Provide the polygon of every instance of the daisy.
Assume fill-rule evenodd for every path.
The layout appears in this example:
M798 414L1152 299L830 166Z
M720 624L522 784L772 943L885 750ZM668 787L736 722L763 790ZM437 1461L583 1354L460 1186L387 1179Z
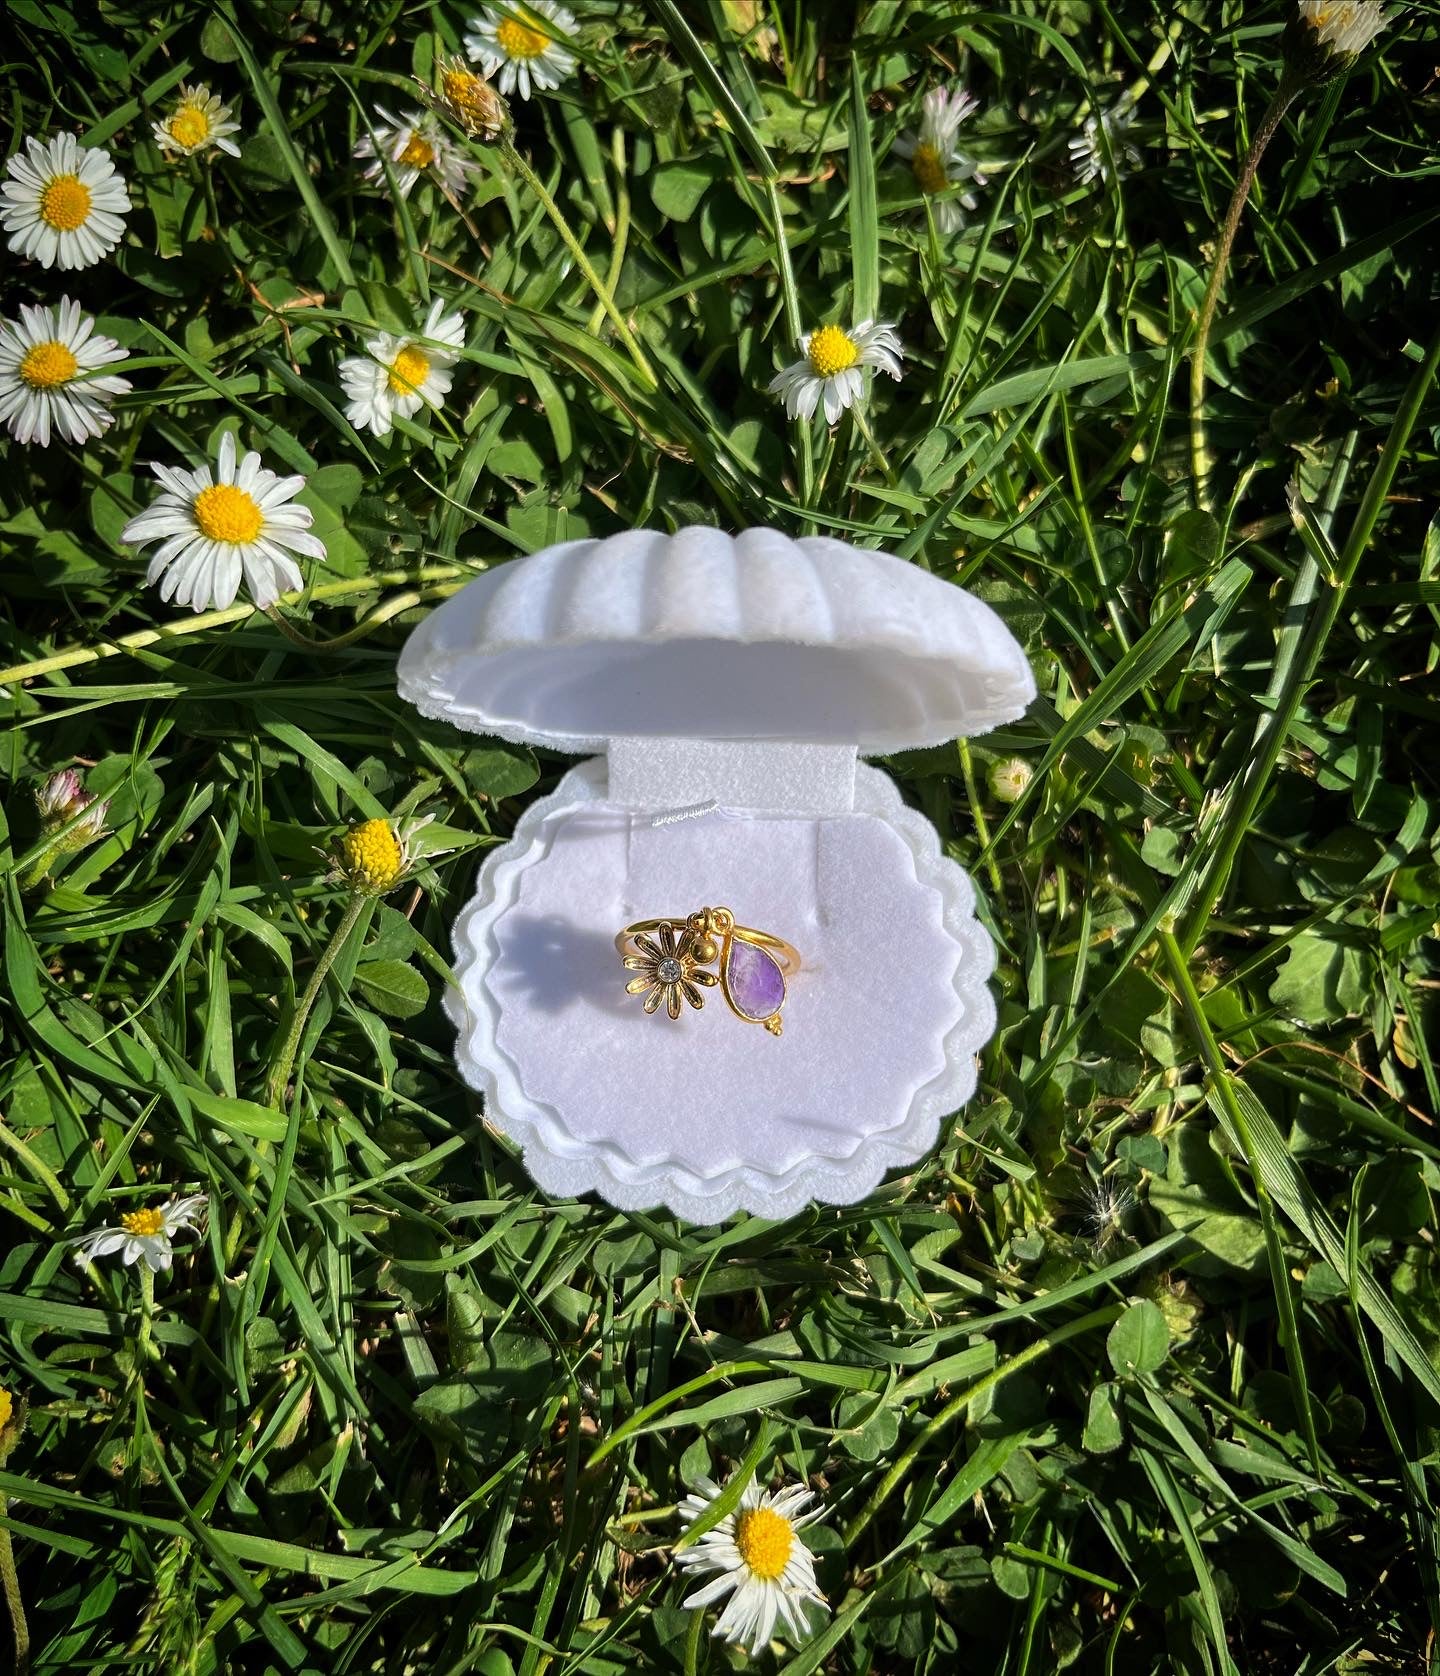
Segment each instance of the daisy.
M719 1575L682 1601L685 1608L704 1608L728 1594L732 1595L711 1632L733 1644L749 1643L750 1654L755 1657L771 1638L778 1618L799 1642L808 1636L807 1602L828 1610L828 1603L817 1587L812 1554L796 1536L799 1530L823 1516L823 1508L802 1511L814 1496L801 1484L770 1493L751 1483L743 1493L738 1511L725 1517L689 1547L676 1549L673 1560L680 1567ZM687 1495L679 1506L690 1527L710 1507L721 1488L705 1478L697 1480L703 1493Z
M428 172L452 198L462 194L475 167L441 129L434 117L414 110L397 117L377 104L374 111L381 120L373 124L372 132L362 137L355 147L354 157L375 159L361 172L368 181L384 179L384 159L388 159L400 196L407 198L422 174Z
M352 827L339 839L327 879L331 882L343 882L359 895L382 896L394 890L427 858L445 853L448 846L415 843L419 833L435 820L434 814L394 822L376 817Z
M38 811L45 826L50 827L62 825L83 808L86 801L82 777L75 769L65 769L51 774L36 791L35 796Z
M976 211L979 201L971 191L949 194L949 187L971 181L982 187L987 183L977 164L956 144L959 127L980 108L977 100L966 91L935 88L925 96L919 134L902 133L893 146L897 155L910 161L916 183L926 195L946 194L933 205L937 228L943 233L955 232L964 225L964 211Z
M468 135L488 143L498 140L510 124L508 107L505 101L485 79L471 71L458 56L441 60L438 69L440 89L438 94L417 80L417 85L425 98Z
M162 598L199 610L231 605L243 577L252 599L261 608L272 605L281 592L302 587L302 575L290 552L322 560L327 552L323 541L307 532L314 516L307 507L289 504L306 482L302 475L283 478L261 466L259 453L247 451L237 468L235 437L228 431L221 440L215 473L207 465L191 471L153 464L152 469L166 489L147 510L130 521L121 532L121 540L141 547L162 539L148 566L147 583L160 582Z
M783 396L789 416L807 420L813 416L823 396L826 422L832 424L864 393L864 368L879 368L897 380L901 377L902 345L893 325L865 320L848 332L831 323L800 339L801 359L782 370L768 385L770 392Z
M1087 117L1081 133L1067 141L1071 164L1083 185L1121 177L1130 170L1140 167L1143 160L1140 151L1127 135L1134 120L1134 108L1123 95L1111 110Z
M141 1257L152 1272L170 1269L173 1255L173 1238L177 1233L193 1229L207 1203L207 1195L198 1194L178 1199L172 1198L159 1208L147 1208L122 1214L118 1226L108 1226L68 1242L78 1246L75 1261L82 1267L97 1258L118 1252L127 1267Z
M504 0L499 4L486 6L481 16L471 19L464 45L470 60L481 62L487 78L498 76L500 93L508 94L517 89L522 99L528 99L532 92L555 87L576 68L577 57L559 42L574 35L578 22L573 14L556 0Z
M1020 800L1033 778L1033 767L1019 756L995 762L991 767L988 776L989 788L993 797L1001 803L1012 804Z
M1300 0L1282 39L1282 49L1291 69L1310 82L1326 80L1342 70L1372 43L1390 19L1377 0Z
M438 410L452 384L452 371L464 346L465 326L460 313L444 315L444 302L436 298L416 335L398 337L382 332L366 342L367 357L351 357L339 362L338 374L347 398L346 416L353 425L382 437L390 432L395 413L410 419L426 404Z
M10 249L20 256L34 256L46 269L57 266L63 270L88 267L97 262L118 244L125 230L121 219L131 208L125 185L106 150L83 148L72 134L61 134L48 142L27 138L27 157L11 156L5 167L10 178L0 185L5 204L0 224L9 236Z
M178 156L191 156L213 147L239 159L241 150L226 136L239 132L239 125L230 120L232 111L203 84L192 86L181 83L177 106L165 121L152 124L152 133L163 151Z
M81 775L73 769L65 769L49 776L36 791L35 796L43 833L49 835L69 826L70 822L83 815L83 819L66 833L60 848L71 850L81 849L105 835L109 801L86 792Z
M129 380L112 375L94 376L100 368L127 359L127 352L112 339L93 332L94 322L73 299L62 298L57 307L21 306L19 322L0 320L0 421L17 441L49 446L52 429L76 445L101 435L114 421L108 406L113 398L132 389Z

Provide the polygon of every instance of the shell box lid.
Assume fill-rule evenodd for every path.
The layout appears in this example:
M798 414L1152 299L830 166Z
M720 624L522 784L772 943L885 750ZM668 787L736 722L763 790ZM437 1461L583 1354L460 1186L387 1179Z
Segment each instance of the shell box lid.
M603 752L613 738L779 741L855 746L863 754L882 754L981 733L1020 717L1036 693L1024 650L992 609L965 590L895 556L822 537L793 538L772 528L751 528L734 536L698 525L671 534L645 530L559 544L484 573L440 606L412 633L399 658L398 691L424 714L512 741L579 753Z

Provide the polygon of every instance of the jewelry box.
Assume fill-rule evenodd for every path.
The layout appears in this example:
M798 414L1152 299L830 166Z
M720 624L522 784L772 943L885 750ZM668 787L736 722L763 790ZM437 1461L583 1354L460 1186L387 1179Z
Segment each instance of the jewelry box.
M885 773L859 759L981 733L1021 716L1036 690L1020 645L983 601L906 561L827 538L694 527L671 534L643 530L558 545L484 573L433 612L411 635L399 658L398 691L423 713L482 734L587 757L521 817L512 839L491 853L454 930L456 986L447 999L462 1075L483 1096L488 1119L519 1144L537 1185L556 1196L594 1192L621 1209L665 1208L695 1223L715 1223L739 1211L782 1218L814 1200L840 1204L864 1199L888 1169L913 1164L934 1145L941 1121L974 1093L977 1052L994 1030L992 941L975 917L971 881ZM778 1037L731 1014L712 987L703 1010L645 1014L614 941L630 923L718 907L798 949Z

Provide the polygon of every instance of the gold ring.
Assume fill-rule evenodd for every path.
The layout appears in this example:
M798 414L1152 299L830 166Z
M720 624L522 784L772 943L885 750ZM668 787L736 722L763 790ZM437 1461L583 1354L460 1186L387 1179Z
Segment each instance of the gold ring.
M670 1018L680 1018L683 1000L698 1011L704 1004L702 989L718 985L731 1012L744 1021L761 1023L774 1037L782 1034L781 1010L786 998L786 977L797 972L802 962L793 945L767 933L737 924L731 910L718 906L677 917L647 919L628 925L614 940L626 969L637 974L627 985L627 993L644 995L644 1012L653 1014L664 1004Z

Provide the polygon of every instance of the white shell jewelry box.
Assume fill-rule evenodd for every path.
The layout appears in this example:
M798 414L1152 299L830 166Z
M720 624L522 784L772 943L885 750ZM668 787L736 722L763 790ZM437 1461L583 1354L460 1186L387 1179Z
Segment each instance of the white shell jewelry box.
M992 942L974 916L971 882L887 776L857 758L974 735L1021 716L1036 691L1023 651L996 614L966 591L887 554L761 528L737 535L699 527L564 543L486 573L445 602L412 634L399 659L398 691L427 715L512 741L591 755L523 815L511 840L491 854L454 932L458 989L449 997L461 1070L542 1189L714 1223L740 1210L780 1218L815 1200L844 1204L865 1198L888 1169L917 1161L976 1087L976 1053L993 1031ZM726 908L738 923L734 939L711 937L712 969L680 1006L680 989L631 993L659 980L645 947L616 937L646 919L674 921L673 947L689 915ZM743 1017L746 992L727 957L764 965L739 928L754 928L801 959L784 977L783 1035ZM689 938L686 977L709 951L701 927ZM769 1008L779 979L759 972Z

